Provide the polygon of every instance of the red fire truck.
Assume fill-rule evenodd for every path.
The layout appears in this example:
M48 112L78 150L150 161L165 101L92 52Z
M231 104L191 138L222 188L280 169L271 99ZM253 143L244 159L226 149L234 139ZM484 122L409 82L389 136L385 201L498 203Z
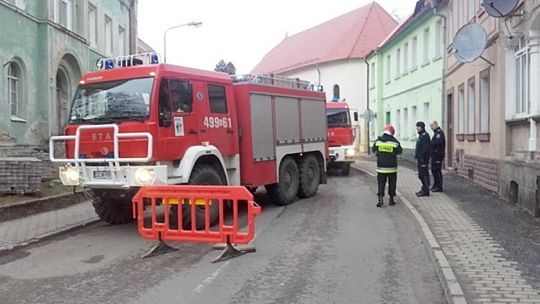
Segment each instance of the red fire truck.
M356 152L354 144L354 130L351 123L349 106L344 102L329 102L326 107L327 107L328 138L330 162L328 166L340 169L343 175L349 175L351 163L355 161Z
M151 53L102 60L98 62L99 70L83 75L74 98L65 135L52 137L50 141L50 156L52 161L65 163L60 169L60 177L64 185L80 186L87 189L97 214L104 220L112 224L126 223L132 218L131 199L139 187L147 185L186 184L215 185L243 185L252 190L264 185L272 201L280 205L291 204L297 197L306 198L316 195L319 184L326 182L326 145L327 127L325 117L325 94L311 89L309 82L269 76L253 76L231 77L225 74L159 63L158 55ZM205 208L203 203L197 210L197 223L204 223ZM212 222L218 218L218 204L213 204L210 211ZM189 205L183 207L187 222L191 218Z

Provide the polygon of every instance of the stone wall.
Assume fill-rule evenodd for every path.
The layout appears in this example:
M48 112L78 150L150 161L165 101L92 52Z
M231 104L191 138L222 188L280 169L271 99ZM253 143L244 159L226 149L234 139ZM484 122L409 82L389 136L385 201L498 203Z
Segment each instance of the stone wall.
M0 194L18 194L37 193L41 191L41 173L39 170L35 170L36 167L40 167L41 161L36 158L17 158L12 157L8 158L0 158Z
M465 177L473 181L483 187L494 192L499 192L499 172L500 166L498 160L469 155L465 154L461 151L456 151L455 167L460 175Z
M508 160L501 163L500 188L500 193L502 197L518 205L529 213L536 217L540 217L540 163L536 162L536 163L517 160Z

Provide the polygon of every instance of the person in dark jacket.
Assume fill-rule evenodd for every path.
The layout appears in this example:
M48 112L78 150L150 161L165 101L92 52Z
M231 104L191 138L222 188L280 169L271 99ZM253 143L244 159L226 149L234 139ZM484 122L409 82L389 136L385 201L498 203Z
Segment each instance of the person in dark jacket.
M417 161L418 167L418 175L420 180L422 184L422 187L420 191L415 194L419 197L429 196L429 190L430 182L429 171L428 166L431 153L431 142L429 134L425 131L425 123L420 121L416 125L417 131L419 136L416 144L415 157Z
M377 155L377 162L378 200L377 207L382 207L384 203L384 194L387 181L389 185L388 193L390 198L388 204L392 206L396 204L394 199L396 195L397 171L397 155L402 154L402 148L398 140L394 137L395 131L394 126L388 125L384 128L384 132L374 143L372 150Z
M433 176L434 180L434 184L432 188L431 187L432 192L443 192L443 186L442 165L445 157L446 141L444 133L435 120L429 125L433 131L433 137L431 141L431 169Z

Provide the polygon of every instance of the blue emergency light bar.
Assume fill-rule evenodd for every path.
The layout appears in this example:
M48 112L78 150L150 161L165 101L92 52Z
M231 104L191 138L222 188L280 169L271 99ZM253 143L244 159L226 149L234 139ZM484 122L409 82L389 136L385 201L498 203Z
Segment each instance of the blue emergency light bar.
M106 70L118 68L122 68L143 65L151 65L160 63L160 59L158 54L153 52L145 53L123 56L108 58L102 58L97 61L97 68L100 70Z

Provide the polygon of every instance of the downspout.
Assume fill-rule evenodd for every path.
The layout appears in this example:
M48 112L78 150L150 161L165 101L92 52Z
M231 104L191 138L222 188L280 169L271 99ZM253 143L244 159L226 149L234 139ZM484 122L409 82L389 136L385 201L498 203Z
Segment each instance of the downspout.
M370 65L367 59L367 57L364 61L367 66L367 75L366 79L367 87L366 86L367 106L366 113L369 113L370 107L370 98L369 100L370 94L369 95L370 87ZM364 119L366 122L366 146L367 154L371 156L370 143L370 128L371 120L364 117Z

